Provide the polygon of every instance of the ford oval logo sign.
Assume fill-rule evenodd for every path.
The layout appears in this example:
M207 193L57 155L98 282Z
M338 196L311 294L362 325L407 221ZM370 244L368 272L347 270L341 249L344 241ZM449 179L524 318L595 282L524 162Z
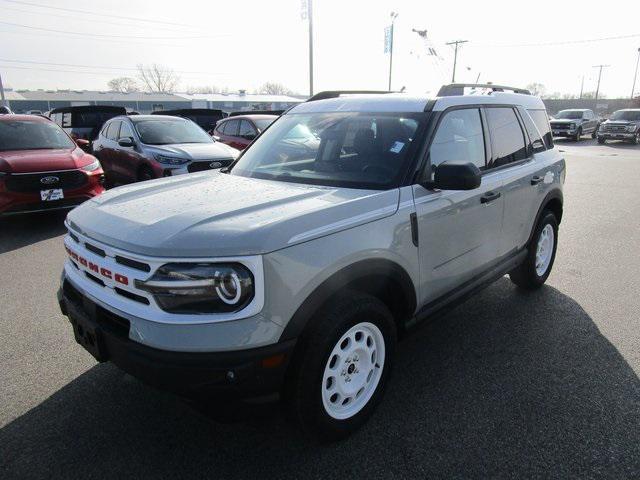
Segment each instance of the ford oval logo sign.
M47 176L40 179L40 182L45 185L50 185L59 182L59 177L55 176Z
M210 168L214 169L222 167L222 163L220 162L213 162L209 164Z

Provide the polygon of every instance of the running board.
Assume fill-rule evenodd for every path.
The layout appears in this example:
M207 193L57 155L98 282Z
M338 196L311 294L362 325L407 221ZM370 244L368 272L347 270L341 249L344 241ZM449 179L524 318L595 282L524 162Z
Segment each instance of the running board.
M417 312L415 316L408 320L405 325L408 329L429 318L435 317L443 314L454 308L465 301L474 294L488 286L521 264L527 256L528 250L525 248L507 257L488 270L474 277L455 289L433 301L425 305Z

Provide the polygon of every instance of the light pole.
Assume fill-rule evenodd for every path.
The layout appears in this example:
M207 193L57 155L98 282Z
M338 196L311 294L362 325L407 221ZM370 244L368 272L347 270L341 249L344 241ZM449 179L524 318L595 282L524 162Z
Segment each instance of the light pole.
M390 36L389 43L390 60L389 61L389 75L388 90L391 91L392 79L393 50L394 30L394 24L396 17L397 19L398 13L396 12L391 12L390 16L391 16Z
M595 68L599 68L599 70L597 86L595 94L595 107L597 110L597 102L599 94L599 91L601 79L602 69L611 66L609 65L596 65L592 67Z
M0 106L8 106L5 98L5 94L1 75L0 76Z
M463 44L468 42L468 40L455 40L457 41L452 41L445 44L448 45L454 45L454 61L452 77L452 83L455 83L455 78L457 59L458 48L459 44Z
M640 48L638 48L638 54L635 71L634 76L632 89L631 94L631 100L633 100L634 96L636 81L638 70L638 66L640 62Z
M313 13L312 2L314 0L307 0L307 11L309 26L308 30L309 36L309 82L310 96L313 96L314 92L313 81L313 21L312 17Z

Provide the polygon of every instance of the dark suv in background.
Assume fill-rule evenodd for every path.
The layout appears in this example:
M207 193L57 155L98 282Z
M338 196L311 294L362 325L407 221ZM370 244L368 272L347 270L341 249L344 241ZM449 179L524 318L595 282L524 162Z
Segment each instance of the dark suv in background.
M559 111L550 123L552 131L554 137L565 137L573 139L575 141L579 141L584 134L591 134L592 138L596 138L596 133L599 127L600 121L596 114L591 109L573 109Z
M635 144L640 143L640 109L624 109L614 112L610 118L601 124L597 133L598 143L603 144L608 140L625 140Z

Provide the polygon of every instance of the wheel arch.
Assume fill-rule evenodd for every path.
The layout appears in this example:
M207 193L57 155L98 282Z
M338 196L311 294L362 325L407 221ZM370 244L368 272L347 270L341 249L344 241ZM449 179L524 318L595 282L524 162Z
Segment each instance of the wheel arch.
M356 262L336 272L323 282L305 299L289 321L281 337L281 341L298 338L313 319L316 312L325 304L346 290L355 290L373 295L387 305L394 317L399 331L403 328L405 321L412 316L416 309L417 299L415 287L410 276L404 268L395 262L387 259L371 259Z
M547 210L551 211L556 217L559 225L563 215L563 192L559 189L554 189L547 193L539 208L532 226L530 234L527 243L529 243L533 237L537 225L543 212Z

